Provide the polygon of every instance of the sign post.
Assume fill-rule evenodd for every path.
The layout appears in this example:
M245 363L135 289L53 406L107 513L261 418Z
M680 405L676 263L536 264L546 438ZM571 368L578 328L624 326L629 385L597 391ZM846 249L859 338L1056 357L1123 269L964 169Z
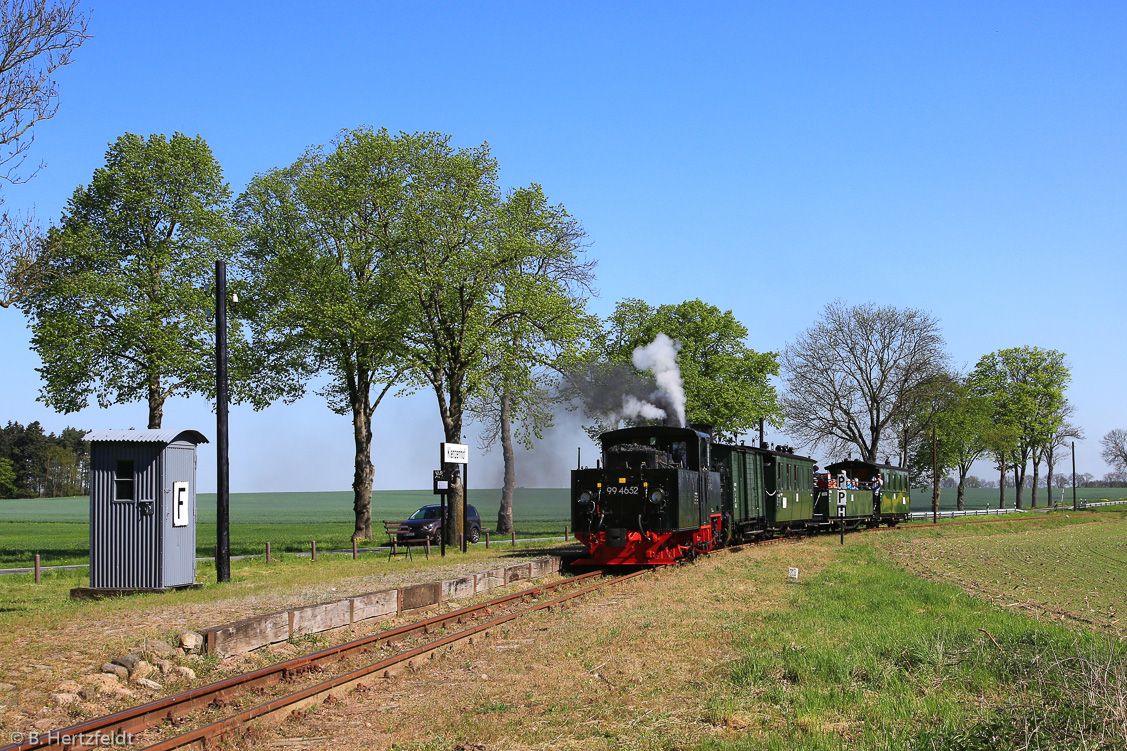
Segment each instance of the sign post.
M440 461L440 469L433 471L433 493L440 495L440 519L445 523L447 504L447 497L449 490L449 479L442 463ZM440 552L441 556L445 556L445 527L440 535Z
M847 506L846 497L846 492L843 490L839 490L837 494L837 505L840 528L840 535L841 537L840 544L843 545L844 541L845 519Z
M463 444L447 443L440 443L443 466L445 470L445 464L460 464L464 466L462 474L463 501L462 508L463 532L459 550L463 553L467 551L468 505L468 446ZM443 515L443 523L446 524L446 515L447 511L445 501L446 496L444 494ZM443 547L445 538L446 529L444 526Z

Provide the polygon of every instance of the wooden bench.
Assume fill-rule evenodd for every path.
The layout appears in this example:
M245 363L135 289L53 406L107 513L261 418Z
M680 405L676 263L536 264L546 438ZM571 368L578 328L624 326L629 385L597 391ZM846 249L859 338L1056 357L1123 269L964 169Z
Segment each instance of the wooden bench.
M383 520L382 523L389 538L389 560L399 553L399 547L403 546L404 554L413 561L413 555L411 549L411 545L425 544L426 556L429 560L430 544L429 536L419 539L398 541L398 535L409 533L413 529L403 521L395 521Z

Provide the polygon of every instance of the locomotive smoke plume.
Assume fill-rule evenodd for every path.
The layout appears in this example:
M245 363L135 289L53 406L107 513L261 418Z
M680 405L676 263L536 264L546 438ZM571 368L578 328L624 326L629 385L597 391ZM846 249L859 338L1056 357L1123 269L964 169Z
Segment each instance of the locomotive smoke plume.
M650 345L636 348L632 354L632 362L637 369L652 372L659 389L659 393L651 396L651 401L656 401L655 397L664 397L661 401L667 402L672 409L680 427L686 427L685 404L686 400L683 386L683 382L676 359L681 345L663 333L659 333ZM649 418L666 416L666 411L652 404L644 404L657 412L650 414L640 413L640 416ZM627 396L624 400L624 412L627 406Z
M668 414L665 410L647 401L640 400L633 395L628 394L623 396L620 417L625 419L640 418L648 420L665 418Z

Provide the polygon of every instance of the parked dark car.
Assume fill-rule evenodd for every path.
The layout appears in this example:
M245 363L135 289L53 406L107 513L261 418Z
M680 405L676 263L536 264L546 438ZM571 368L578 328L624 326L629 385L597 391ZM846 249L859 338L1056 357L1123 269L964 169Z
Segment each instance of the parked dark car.
M429 537L433 543L437 543L440 539L442 527L441 506L436 504L422 507L412 514L404 523L409 528L409 532L397 534L397 539L402 542L422 541ZM481 534L481 524L479 514L474 506L468 505L468 521L467 538L469 542L474 543L479 541Z

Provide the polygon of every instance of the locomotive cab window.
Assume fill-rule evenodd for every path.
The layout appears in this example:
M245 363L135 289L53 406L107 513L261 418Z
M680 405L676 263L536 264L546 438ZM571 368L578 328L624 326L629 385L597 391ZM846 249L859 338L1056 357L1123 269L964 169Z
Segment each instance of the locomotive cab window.
M116 461L114 480L114 500L119 501L130 501L134 500L134 463L132 459L120 459Z

